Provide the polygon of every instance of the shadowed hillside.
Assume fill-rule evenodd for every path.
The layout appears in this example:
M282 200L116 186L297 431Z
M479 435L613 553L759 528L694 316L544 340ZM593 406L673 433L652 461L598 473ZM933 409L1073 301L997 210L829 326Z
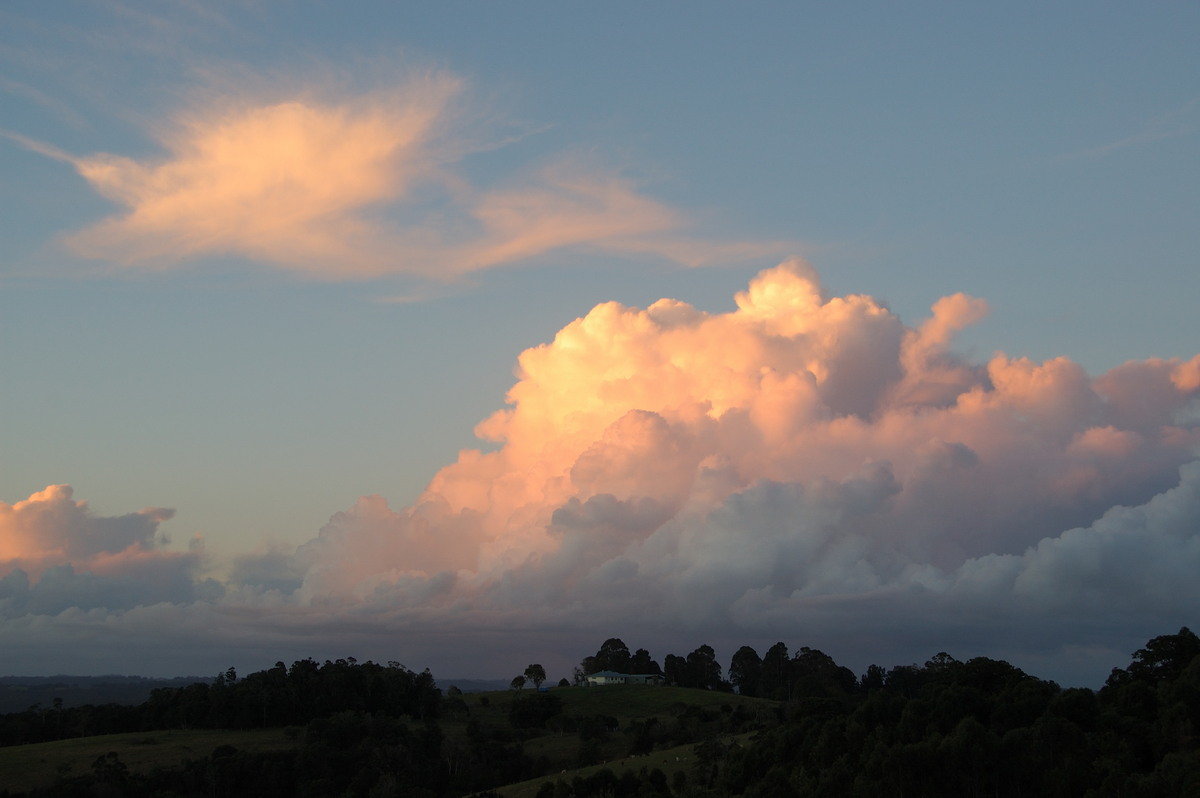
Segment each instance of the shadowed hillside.
M1148 641L1126 668L1115 668L1102 690L1064 689L1001 661L978 657L963 662L941 652L921 665L873 666L857 678L819 651L803 647L789 657L780 643L763 658L747 646L737 651L729 683L704 655L691 659L696 668L672 667L689 679L706 673L715 680L710 688L638 685L540 687L476 693L439 689L430 673L415 673L395 664L303 660L239 678L232 668L209 683L157 689L143 705L38 708L0 716L0 797L109 795L136 796L419 796L504 795L510 798L586 798L590 796L1013 796L1175 796L1200 794L1200 639L1186 628ZM732 692L732 683L773 695L763 698ZM598 658L582 662L582 681Z

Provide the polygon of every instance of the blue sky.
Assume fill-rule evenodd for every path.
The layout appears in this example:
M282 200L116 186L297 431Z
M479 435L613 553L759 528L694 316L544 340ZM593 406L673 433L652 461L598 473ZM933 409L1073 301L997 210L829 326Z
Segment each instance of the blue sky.
M95 518L120 518L148 505L176 512L143 546L183 556L197 535L206 553L188 575L236 592L230 561L291 553L362 496L380 495L401 515L461 449L499 450L473 433L517 381L516 359L607 300L642 309L665 296L723 315L754 276L795 255L815 267L826 297L869 295L914 330L940 297L963 291L990 308L954 337L954 355L981 367L998 351L1039 364L1062 355L1095 377L1129 360L1193 358L1200 335L1196 305L1200 199L1200 9L1188 4L795 4L411 4L14 2L0 10L0 369L0 500L14 506L51 484L70 484ZM185 221L150 232L134 224L143 170L185 162L189 147L248 109L279 109L291 101L313 112L299 121L270 117L276 127L379 117L394 128L422 108L434 121L400 163L408 171L376 197L350 199L328 229L375 229L344 257L289 249L293 232L213 233L216 244L195 244ZM1175 453L1133 495L1106 494L1069 520L1088 529L1113 505L1146 503L1174 486L1189 455ZM1152 629L1150 621L1081 643L1107 655ZM85 170L103 162L125 170L106 195ZM502 257L494 253L518 240L548 241L573 224L584 232ZM1194 435L1187 395L1172 422ZM54 646L38 661L12 662L14 671L52 665ZM263 194L246 206L268 217L275 205ZM315 185L340 187L346 175L332 170ZM1152 620L1168 624L1187 614L1179 607ZM990 551L1015 556L1034 539Z

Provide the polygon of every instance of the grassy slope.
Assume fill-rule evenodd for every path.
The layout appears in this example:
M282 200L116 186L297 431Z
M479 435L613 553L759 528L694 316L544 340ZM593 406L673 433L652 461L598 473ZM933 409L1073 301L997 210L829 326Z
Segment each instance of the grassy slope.
M555 688L551 692L563 700L563 714L581 716L604 715L616 718L624 730L631 721L652 717L667 718L688 705L712 710L743 705L752 710L774 715L779 704L768 700L742 697L734 694L674 687L614 686L586 688ZM575 776L586 776L608 767L618 775L626 770L659 769L670 779L677 770L690 774L694 764L694 742L673 748L656 750L647 755L635 757L626 756L630 741L618 730L601 748L604 763L577 769L573 764L579 747L579 737L571 732L556 736L548 733L524 742L525 753L536 758L542 756L563 772L498 789L507 798L532 798L543 782L561 778L569 781ZM512 691L463 695L473 718L489 726L506 726L508 707L518 694ZM444 722L442 726L449 739L465 733L465 722ZM740 735L739 741L745 745L752 735Z
M279 750L295 746L298 742L285 736L282 729L245 731L202 730L145 732L91 737L12 747L0 747L0 787L19 792L51 785L61 776L73 776L91 773L93 761L114 750L133 773L145 773L161 767L172 767L188 759L198 759L209 755L218 745L229 744L241 750L254 751Z
M499 788L496 790L506 798L533 798L544 783L561 779L569 784L576 776L585 778L601 770L608 769L618 776L627 771L639 772L643 769L651 771L657 768L662 771L670 782L676 772L682 772L691 777L696 763L695 744L691 743L673 748L657 750L644 756L615 758L605 763L582 768L566 769L562 772ZM738 745L748 745L754 734L750 733L733 738Z
M61 776L88 774L95 759L114 750L133 773L143 773L209 755L219 745L228 744L245 751L281 750L297 745L299 741L285 736L282 729L242 731L205 730L148 732L92 737L0 749L0 787L19 792L52 784ZM723 693L672 687L608 686L588 688L554 688L551 693L562 699L564 714L580 716L603 715L617 719L622 730L632 721L654 716L665 718L689 705L714 710L741 705L773 715L775 702ZM601 746L602 756L610 763L574 771L573 765L579 746L578 735L569 732L558 736L548 732L524 741L525 752L535 758L544 756L554 767L566 771L566 779L610 766L615 771L661 768L669 778L675 770L691 770L692 744L658 751L642 757L625 757L630 741L619 731ZM519 693L512 691L464 694L471 718L491 727L508 728L508 708ZM443 718L440 724L448 741L466 741L466 719ZM503 789L505 795L517 796L532 795L544 778Z
M769 700L743 697L735 694L674 687L627 686L553 688L550 693L562 699L564 713L583 716L601 714L616 718L623 728L630 721L656 716L663 717L672 713L672 709L681 706L696 706L707 709L720 709L724 704L733 707L745 705L752 709L761 707L773 711L778 704ZM470 709L472 717L490 725L507 726L507 714L510 703L519 695L526 695L530 692L505 691L498 692L466 694L462 696ZM485 698L488 705L482 706Z

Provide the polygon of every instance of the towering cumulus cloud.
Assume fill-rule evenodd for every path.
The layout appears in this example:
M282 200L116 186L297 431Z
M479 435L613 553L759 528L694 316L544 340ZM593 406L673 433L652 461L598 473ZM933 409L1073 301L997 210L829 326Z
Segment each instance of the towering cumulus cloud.
M871 296L828 297L811 266L793 260L757 275L728 313L708 313L668 298L642 309L604 303L559 331L552 342L523 352L507 405L476 427L490 449L466 451L435 475L417 503L396 512L380 497L363 497L297 550L242 560L224 596L180 606L179 612L200 626L210 611L277 635L387 635L411 650L461 647L479 653L488 630L506 636L493 648L516 650L514 634L577 636L577 648L614 633L685 637L688 641L816 644L843 658L894 663L941 650L1006 656L1029 666L1053 661L1058 671L1101 675L1147 637L1195 621L1200 591L1200 359L1129 362L1095 379L1065 357L1039 363L998 353L987 363L972 363L952 350L953 334L986 314L984 302L960 294L939 299L929 318L911 328ZM4 511L22 562L97 563L95 552L140 552L158 515L128 517L91 543L73 533L48 532L36 540L21 529L70 529L72 525L13 522L33 504L50 503L77 520L80 508L51 490ZM143 536L117 536L123 523Z
M711 314L666 298L643 310L605 303L561 330L552 343L523 352L509 403L475 430L495 451L467 451L436 475L416 505L394 513L373 497L337 517L299 553L305 575L298 596L364 601L423 615L445 611L462 620L473 613L569 619L778 636L798 630L833 635L850 627L879 641L918 634L985 637L1021 627L1025 636L1094 645L1096 631L1139 620L1166 629L1200 605L1194 574L1200 565L1199 360L1128 363L1095 380L1065 357L1041 363L998 354L985 364L969 363L950 349L953 334L986 314L984 302L960 294L938 300L926 321L912 328L870 296L827 297L812 267L792 260L757 276L729 313Z

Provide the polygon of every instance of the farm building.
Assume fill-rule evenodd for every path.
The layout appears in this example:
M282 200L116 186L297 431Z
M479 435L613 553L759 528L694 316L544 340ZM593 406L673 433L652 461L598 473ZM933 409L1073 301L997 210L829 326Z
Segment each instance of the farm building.
M624 674L613 671L600 671L587 677L588 686L599 686L621 684L662 685L664 680L662 676L657 674Z

